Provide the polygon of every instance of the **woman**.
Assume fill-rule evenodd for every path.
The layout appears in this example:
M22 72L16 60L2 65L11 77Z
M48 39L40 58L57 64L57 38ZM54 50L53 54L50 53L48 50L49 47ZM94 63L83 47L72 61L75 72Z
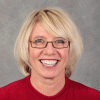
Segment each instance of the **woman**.
M81 37L78 32L76 27L72 21L65 12L60 9L56 8L44 8L37 11L32 12L26 20L22 27L16 42L15 47L15 56L17 59L19 65L23 74L27 76L25 78L9 84L6 86L1 88L0 91L0 100L100 100L100 92L96 90L83 85L77 82L70 80L69 78L73 72L74 71L74 67L77 61L80 57L82 53L83 49L83 45L82 42Z

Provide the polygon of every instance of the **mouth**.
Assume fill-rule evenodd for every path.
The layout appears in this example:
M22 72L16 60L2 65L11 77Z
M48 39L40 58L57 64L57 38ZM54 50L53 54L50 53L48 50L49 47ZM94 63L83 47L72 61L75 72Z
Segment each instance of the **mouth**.
M40 60L41 63L46 66L55 66L58 62L60 60Z

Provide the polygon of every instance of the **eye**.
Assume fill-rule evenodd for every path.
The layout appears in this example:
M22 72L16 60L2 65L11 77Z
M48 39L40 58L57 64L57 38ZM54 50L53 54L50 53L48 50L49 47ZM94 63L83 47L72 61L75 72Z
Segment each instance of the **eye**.
M64 44L65 43L64 40L56 40L56 43L60 43Z
M44 41L41 39L37 39L36 41L35 39L35 43L42 43Z

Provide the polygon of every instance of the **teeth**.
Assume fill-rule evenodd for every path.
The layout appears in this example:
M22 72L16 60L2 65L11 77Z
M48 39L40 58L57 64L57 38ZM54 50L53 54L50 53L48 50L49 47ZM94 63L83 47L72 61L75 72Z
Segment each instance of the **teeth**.
M47 66L52 66L56 64L57 62L57 60L53 61L54 60L41 60L42 63Z

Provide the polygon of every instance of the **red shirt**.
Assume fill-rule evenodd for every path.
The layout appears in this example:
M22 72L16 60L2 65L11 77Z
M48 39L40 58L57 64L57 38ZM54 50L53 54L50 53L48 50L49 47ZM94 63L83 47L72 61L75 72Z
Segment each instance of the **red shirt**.
M71 80L67 78L66 79L66 83L62 90L60 92L53 96L46 96L40 93L31 85L30 80L30 76L28 76L23 79L16 81L5 86L1 88L0 89L0 100L100 100L100 91L90 88L82 84Z

